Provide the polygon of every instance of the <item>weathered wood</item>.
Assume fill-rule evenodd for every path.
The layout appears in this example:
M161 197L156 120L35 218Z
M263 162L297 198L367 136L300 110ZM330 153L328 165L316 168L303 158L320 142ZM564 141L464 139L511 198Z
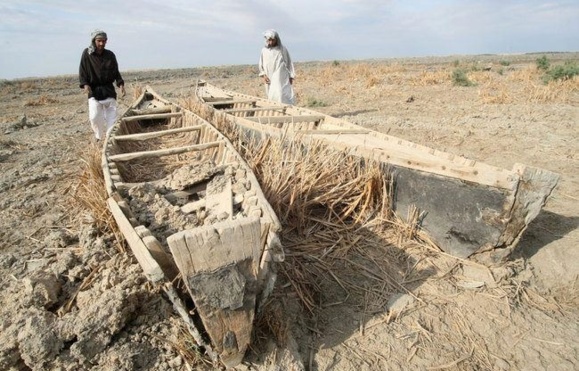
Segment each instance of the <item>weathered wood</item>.
M204 208L206 207L206 201L205 199L201 199L196 201L190 202L186 204L181 207L181 211L186 214L199 211Z
M201 124L196 126L184 127L180 128L170 129L159 131L143 133L122 135L118 135L114 137L114 140L119 141L137 141L160 137L164 136L183 132L198 131L202 128Z
M129 115L144 115L161 113L165 113L172 112L172 105L166 105L164 106L147 108L143 109L131 109L129 113L128 111L127 117Z
M174 262L170 256L163 248L157 238L153 236L149 229L141 225L134 227L135 231L139 236L151 254L151 255L159 264L168 280L171 281L178 275L178 271L177 267Z
M244 119L264 124L279 123L285 123L290 124L290 123L313 122L317 122L323 120L325 116L317 115L294 115L292 116L266 116L246 117L242 118Z
M354 130L356 129L337 129L331 130L327 129L325 130L299 130L298 132L302 134L321 135L334 135L339 134L337 135L348 134L367 134L371 131L363 129Z
M235 221L230 220L193 230L185 231L170 236L167 241L199 314L215 347L220 354L222 362L228 367L232 367L240 363L250 343L257 292L257 273L261 252L260 223L258 218Z
M257 102L253 99L227 99L225 100L207 101L206 104L214 106L218 105L239 104L254 104Z
M132 225L131 225L114 198L110 197L107 201L110 210L121 232L127 241L132 251L148 279L153 282L159 282L165 278L163 271L157 262L152 256L147 247L135 231Z
M222 109L221 111L228 113L239 113L249 112L270 111L281 111L282 113L286 111L286 107L284 106L270 106L266 107L262 107L242 108Z
M136 159L144 158L148 158L159 157L188 152L195 151L199 151L219 146L220 142L216 141L217 142L213 142L195 145L173 148L158 150L147 151L127 153L109 156L109 161L128 161Z
M139 115L122 117L121 121L126 122L144 120L163 119L176 117L180 117L184 114L181 112L171 112L169 113L149 114L143 115Z
M233 217L233 204L232 193L231 178L225 175L223 176L216 176L207 184L206 199L206 209L209 218L214 217L219 220L230 219Z

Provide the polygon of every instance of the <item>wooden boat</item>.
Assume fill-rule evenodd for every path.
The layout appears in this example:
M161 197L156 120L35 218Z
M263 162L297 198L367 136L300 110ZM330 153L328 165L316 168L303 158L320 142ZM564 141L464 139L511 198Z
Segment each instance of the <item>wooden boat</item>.
M512 170L503 169L448 153L443 152L402 139L370 130L352 123L301 107L287 105L219 88L202 80L197 83L196 94L198 100L215 112L222 112L231 121L254 135L288 136L297 137L304 141L320 141L332 147L366 159L375 159L386 165L392 176L394 188L393 201L394 210L400 217L405 218L410 207L415 206L422 212L421 227L438 247L449 254L462 258L470 257L486 264L500 263L512 252L529 223L536 217L557 184L559 176L552 172L516 163Z
M187 325L190 332L216 363L220 361L229 368L240 363L250 342L255 311L271 291L275 277L272 261L283 261L283 251L277 234L280 229L280 223L264 196L257 180L247 164L223 135L207 122L192 112L164 99L148 87L107 134L102 156L102 164L108 196L108 205L121 231L149 280L161 286ZM175 282L183 282L186 289L180 291ZM190 316L195 311L199 318Z

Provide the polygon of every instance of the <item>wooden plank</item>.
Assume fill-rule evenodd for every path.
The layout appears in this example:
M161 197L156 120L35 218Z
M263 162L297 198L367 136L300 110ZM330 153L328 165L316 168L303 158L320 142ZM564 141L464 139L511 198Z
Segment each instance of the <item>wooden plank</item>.
M113 140L120 141L137 141L155 138L167 135L184 132L197 131L201 129L202 125L198 125L196 126L192 126L165 130L150 132L134 134L120 135L115 136Z
M233 218L233 206L231 177L224 175L221 176L217 175L207 184L206 195L206 210L208 214L207 218L211 219L213 217L217 218L219 221Z
M261 229L259 218L245 218L238 220L228 220L220 223L178 233L169 237L167 241L206 330L226 367L234 367L240 363L250 343L257 295L259 290L256 275L258 271L262 246L260 233Z
M281 106L275 106L265 107L259 106L261 107L245 108L238 108L226 109L220 110L227 113L237 113L252 112L267 111L269 110L285 112L286 111L286 107L285 106L279 107Z
M157 107L141 109L132 109L131 112L135 115L145 115L161 113L165 113L172 112L172 105L167 105L165 106Z
M213 106L217 105L236 104L242 104L240 103L249 104L255 104L257 100L253 99L224 99L226 100L221 100L205 102L205 104Z
M158 263L152 256L150 252L124 214L114 198L110 197L107 201L110 210L120 230L127 241L132 251L148 279L153 282L158 282L165 279L163 271Z
M149 114L145 115L127 116L122 118L123 123L124 122L128 122L142 120L164 119L165 118L179 117L183 115L183 113L181 112L172 112L170 113Z
M193 145L181 147L165 149L158 150L146 151L127 153L109 156L109 161L127 161L142 158L147 158L160 157L170 155L177 154L194 151L199 151L211 148L218 147L222 141L214 141L216 142L211 142L197 145Z
M263 124L278 123L294 123L303 122L320 121L324 119L324 116L320 115L297 115L295 116L277 116L249 117L243 118L243 119Z
M299 130L298 129L299 133L316 135L327 135L344 134L348 135L349 134L367 134L371 131L363 129L361 129L355 130L357 129L337 129L335 130Z
M233 99L233 97L229 96L217 96L217 97L205 95L200 97L203 99L204 103L217 102L229 101Z

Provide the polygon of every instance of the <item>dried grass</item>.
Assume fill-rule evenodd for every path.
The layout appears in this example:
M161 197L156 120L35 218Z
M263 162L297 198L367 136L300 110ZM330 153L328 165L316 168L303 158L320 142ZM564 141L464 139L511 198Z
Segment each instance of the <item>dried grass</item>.
M151 336L162 342L166 343L178 353L183 359L186 365L189 370L198 369L203 369L211 367L212 365L211 361L205 356L187 329L185 324L180 320L174 320L173 323L178 333L175 340L157 336L153 334Z
M509 93L509 89L507 85L503 83L496 81L489 81L482 85L479 91L479 97L483 103L492 104L504 104L511 103L513 99Z
M413 86L424 86L439 85L451 82L451 73L447 70L439 70L435 71L421 71L418 75L414 75L409 79L409 84Z
M25 102L24 106L41 106L50 104L59 103L60 102L56 99L43 95L37 99L37 100Z
M528 101L537 103L556 102L569 102L572 96L578 92L579 92L579 77L575 76L573 79L563 80L555 80L545 84L541 82L529 82L525 87L525 91Z
M83 167L82 171L78 177L73 192L73 206L77 214L81 216L84 211L88 210L97 228L101 233L106 234L110 233L114 235L117 241L116 247L121 253L126 251L124 239L121 234L113 217L108 208L107 203L108 196L106 190L103 173L101 165L101 148L92 143L81 156Z

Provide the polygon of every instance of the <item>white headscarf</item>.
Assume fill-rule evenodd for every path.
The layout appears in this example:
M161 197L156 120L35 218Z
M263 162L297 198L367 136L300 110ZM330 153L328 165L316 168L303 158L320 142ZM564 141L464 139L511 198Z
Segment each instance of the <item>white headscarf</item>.
M91 54L96 50L95 40L98 36L99 37L107 39L107 35L104 31L97 29L98 30L94 30L91 34L91 38L90 45L88 48L88 53Z
M266 47L269 47L267 43L267 40L270 39L274 39L277 41L276 46L277 46L281 47L282 45L279 35L276 30L272 29L269 29L265 31L263 35L265 39L265 43Z

